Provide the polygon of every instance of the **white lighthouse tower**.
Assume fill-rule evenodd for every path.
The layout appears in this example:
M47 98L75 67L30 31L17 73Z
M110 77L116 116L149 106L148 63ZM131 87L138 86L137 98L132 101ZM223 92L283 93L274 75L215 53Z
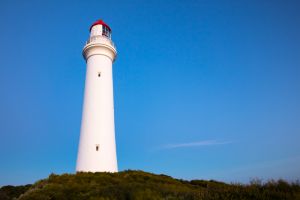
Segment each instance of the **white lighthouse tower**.
M87 64L84 99L83 108L81 129L79 146L76 171L87 172L118 172L117 163L115 137L114 114L113 91L112 66L116 56L116 49L111 39L111 30L109 26L101 20L97 20L90 28L90 36L86 44L83 49L83 55Z

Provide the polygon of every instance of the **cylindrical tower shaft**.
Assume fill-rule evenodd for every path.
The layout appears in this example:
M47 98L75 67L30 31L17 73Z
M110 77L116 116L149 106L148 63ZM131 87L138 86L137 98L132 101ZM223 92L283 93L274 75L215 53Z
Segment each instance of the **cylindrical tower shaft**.
M83 50L83 54L87 64L86 78L81 128L80 139L77 162L76 171L93 172L118 172L117 163L115 137L114 114L113 91L113 83L112 64L116 55L116 50L111 40L110 29L101 19L92 25L91 30L91 34L89 39Z

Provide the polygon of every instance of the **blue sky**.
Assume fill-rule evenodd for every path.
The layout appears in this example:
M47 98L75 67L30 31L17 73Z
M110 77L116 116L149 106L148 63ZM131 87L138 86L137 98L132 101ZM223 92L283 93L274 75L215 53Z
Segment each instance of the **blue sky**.
M31 183L52 173L74 173L79 139L85 75L85 62L82 56L82 49L88 37L90 24L101 18L112 27L112 37L118 51L118 56L114 66L114 89L117 150L119 170L136 169L157 173L162 173L185 179L213 179L229 182L248 182L250 178L300 180L300 25L299 1L270 0L260 1L210 1L182 1L176 0L150 1L15 1L1 0L0 5L0 24L1 30L0 45L0 185Z

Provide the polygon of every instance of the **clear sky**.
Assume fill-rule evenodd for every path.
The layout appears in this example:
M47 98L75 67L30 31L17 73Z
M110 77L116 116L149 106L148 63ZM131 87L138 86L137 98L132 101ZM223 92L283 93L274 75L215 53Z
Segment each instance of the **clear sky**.
M82 49L88 37L90 24L101 18L112 27L112 37L118 51L118 56L113 68L115 108L116 139L119 170L134 169L166 174L182 179L213 179L229 182L247 182L252 178L258 177L265 180L283 178L289 180L300 179L300 2L296 0L254 0L202 1L198 0L112 1L20 1L0 0L0 7L0 171L0 185L31 183L52 173L74 173L79 139L85 76L85 62L82 56Z

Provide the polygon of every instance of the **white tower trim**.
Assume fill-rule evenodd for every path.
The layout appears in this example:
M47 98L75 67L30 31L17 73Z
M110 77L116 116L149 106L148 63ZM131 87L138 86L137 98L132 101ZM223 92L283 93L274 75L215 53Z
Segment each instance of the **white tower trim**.
M81 128L76 171L89 172L118 172L117 163L115 137L114 114L113 91L113 86L112 63L114 62L116 55L116 49L111 39L111 28L101 20L99 20L92 25L90 31L90 37L83 49L83 55L87 64L84 99Z

